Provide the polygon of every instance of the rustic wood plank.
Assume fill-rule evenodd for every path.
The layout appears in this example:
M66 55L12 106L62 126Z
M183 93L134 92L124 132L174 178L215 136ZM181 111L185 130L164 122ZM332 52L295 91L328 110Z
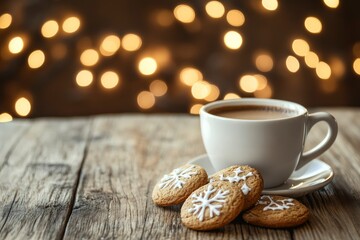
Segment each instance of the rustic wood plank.
M335 174L333 182L321 190L313 193L301 199L306 205L310 207L312 214L310 221L300 228L295 229L293 235L294 239L360 239L360 189L359 185L360 179L360 154L359 150L360 142L360 109L347 109L327 110L334 115L338 122L339 126L339 133L336 141L332 147L319 158L331 165L334 170ZM309 136L309 141L313 144L323 138L325 133L325 127L314 130L311 136Z
M32 126L18 138L10 150L2 148L0 155L3 162L4 153L7 157L6 162L0 170L0 197L1 217L0 239L58 239L62 238L72 205L73 198L75 194L79 172L83 158L89 132L89 120L60 120L43 119L29 122Z
M249 239L290 239L290 232L286 230L272 230L253 227L243 223L239 219L222 229L210 232L196 232L183 227L180 220L180 206L164 208L157 207L152 203L151 196L152 189L158 179L165 173L169 172L175 167L183 164L197 155L204 153L204 149L201 141L198 118L184 115L159 116L133 115L115 116L97 117L94 122L88 153L83 167L75 204L65 234L65 239L109 239L113 238L126 239L232 239L236 238Z

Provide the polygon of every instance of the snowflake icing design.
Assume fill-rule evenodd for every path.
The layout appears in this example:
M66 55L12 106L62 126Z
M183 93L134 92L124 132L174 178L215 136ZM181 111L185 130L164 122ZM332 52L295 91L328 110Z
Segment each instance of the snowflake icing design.
M196 170L195 172L191 172L192 169L196 167L193 165L192 165L187 168L182 170L181 168L174 169L169 175L165 174L161 180L159 185L160 189L168 187L173 187L173 189L180 188L182 188L183 184L185 184L185 179L189 179L192 175L196 174Z
M227 181L228 181L231 183L238 182L242 180L244 181L243 185L242 185L241 189L244 195L247 195L251 190L251 188L247 185L246 180L249 177L254 176L252 172L250 172L245 175L242 176L238 175L245 172L243 171L242 171L240 167L232 171L235 173L234 176L230 176L224 177L222 173L220 176L220 180Z
M203 222L206 209L207 208L209 208L209 212L210 218L214 218L214 214L218 216L220 215L220 209L224 206L221 204L212 204L215 203L225 203L226 201L226 197L229 193L229 190L224 191L221 189L217 191L217 189L215 188L210 184L209 184L206 190L205 190L201 193L199 195L195 194L195 193L191 195L194 200L192 200L193 205L194 206L187 211L194 214L193 215L199 214L197 216L197 217L201 222L202 220ZM210 198L210 195L216 191L218 192L214 196Z
M276 200L274 201L272 197L267 195L263 195L265 196L261 196L260 201L259 199L258 204L264 205L268 205L264 207L263 211L272 210L274 211L279 210L284 210L289 208L294 205L293 201L294 200L290 198L288 199ZM264 201L262 200L265 200L266 197L270 202Z

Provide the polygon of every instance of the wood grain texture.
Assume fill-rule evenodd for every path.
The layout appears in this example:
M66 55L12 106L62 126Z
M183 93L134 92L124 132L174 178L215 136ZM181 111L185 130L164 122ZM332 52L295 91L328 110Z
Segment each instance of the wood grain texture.
M255 227L242 222L240 217L222 229L208 232L196 232L183 227L180 220L180 206L163 208L154 206L151 199L151 192L156 182L166 173L205 152L201 140L198 117L184 115L117 115L99 116L75 120L69 119L44 119L33 121L13 122L21 127L4 127L0 124L0 177L0 239L59 239L63 238L68 239L360 239L360 231L360 109L346 108L324 109L330 112L337 118L339 125L339 135L334 145L319 158L332 166L335 172L335 177L332 183L322 189L299 199L310 208L312 214L309 222L299 228L275 230ZM314 145L322 139L326 129L320 124L313 128L307 140L307 145Z
M30 122L20 138L15 136L20 129L14 130L14 137L17 141L8 149L1 149L0 157L7 151L5 159L1 159L5 163L0 170L0 187L1 191L0 198L1 214L0 239L61 239L71 210L79 173L89 130L88 120L75 120L61 121L44 119ZM2 136L1 141L6 141L6 136Z

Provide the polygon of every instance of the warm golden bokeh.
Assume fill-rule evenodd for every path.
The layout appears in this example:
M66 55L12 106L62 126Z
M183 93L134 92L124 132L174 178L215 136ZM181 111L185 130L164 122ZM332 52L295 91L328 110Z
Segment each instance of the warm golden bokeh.
M15 103L15 110L18 115L23 117L28 116L31 110L31 105L30 101L26 98L24 97L20 97L22 98L18 98Z
M190 114L196 115L199 114L200 110L203 105L204 104L195 104L191 106L190 110Z
M205 81L198 81L194 83L191 88L191 92L194 98L197 99L204 99L209 95L211 91L211 87L209 83Z
M86 87L90 85L93 81L93 75L91 71L87 70L80 70L76 76L76 82L78 86L82 87Z
M312 16L305 18L304 24L305 28L311 33L312 33L316 34L321 32L322 28L322 24L320 20L317 18Z
M258 87L258 82L257 78L251 75L245 75L240 78L239 83L240 89L248 93L252 93L256 91Z
M139 107L143 109L149 109L153 107L155 103L155 98L153 94L151 92L147 91L141 91L137 96L137 102Z
M325 80L330 78L331 74L331 69L329 65L326 63L321 61L317 64L316 69L316 73L319 78Z
M158 24L163 27L169 27L174 21L174 17L171 11L164 9L165 10L161 10L156 14L155 19L157 23Z
M176 6L174 10L174 15L177 20L184 23L190 23L194 21L195 19L195 12L193 8L188 5L183 4L179 4L181 5Z
M122 47L127 51L131 51L129 52L135 51L139 49L140 49L141 45L142 45L142 41L140 37L140 36L137 35L132 33L128 33L130 34L126 34L122 39Z
M316 68L316 67L319 62L319 58L316 53L315 53L311 51L309 51L305 56L304 60L305 60L306 65L311 68Z
M9 41L8 46L8 48L10 52L10 53L14 54L18 54L19 53L23 50L24 46L24 40L19 36L17 36L13 38Z
M195 82L203 80L203 76L201 72L198 69L190 67L185 67L187 68L183 68L180 73L179 76L181 82L188 86L192 86Z
M114 35L107 35L102 41L100 47L100 53L104 56L112 56L120 47L120 39L118 36Z
M359 75L360 75L360 58L358 58L354 60L353 65L354 72Z
M12 21L12 17L9 13L5 13L1 15L0 18L0 29L5 29L9 27L11 25Z
M120 79L118 74L116 72L112 71L107 71L102 74L100 81L101 81L101 85L106 89L111 89L116 87L117 85L118 87L119 81Z
M262 5L266 10L273 11L277 9L278 7L278 1L276 0L262 0Z
M258 83L257 91L259 90L263 90L268 85L268 81L266 77L263 75L259 74L255 74L254 77L257 79Z
M273 66L273 60L269 53L259 53L255 58L255 64L258 70L264 72L268 72L272 70Z
M309 44L304 40L302 39L295 39L292 44L292 48L294 52L296 55L304 57L310 50Z
M327 7L328 6L330 8L337 8L339 5L339 0L323 0L323 1Z
M149 87L150 92L152 92L154 96L159 97L165 95L168 89L168 87L166 83L164 81L160 80L155 80L153 81L152 81Z
M151 75L155 73L157 69L157 63L155 59L151 57L145 57L140 60L138 66L139 72L144 75Z
M228 31L224 36L224 38L223 38L225 46L229 48L229 49L236 50L240 48L242 44L242 37L239 32L233 31Z
M289 71L293 73L297 72L299 70L300 66L300 64L298 60L293 56L288 56L286 59L286 66Z
M210 1L205 5L205 9L208 15L213 18L220 18L224 15L225 11L225 7L224 6L221 2L217 1Z
M271 98L273 94L273 91L270 85L267 85L264 89L256 91L255 93L254 91L254 96L257 98Z
M217 100L220 94L220 92L219 88L215 85L211 84L210 87L210 92L204 99L209 102L211 102Z
M46 38L51 38L55 36L58 33L59 27L58 23L54 20L48 20L42 25L41 30L42 35Z
M79 18L74 16L73 16L64 20L63 25L62 23L62 28L64 32L69 33L73 33L79 30L81 23Z
M40 50L35 50L29 55L28 59L28 63L29 67L34 69L39 68L44 64L45 60L45 54Z
M243 13L240 10L234 9L232 10L231 10L227 13L226 18L228 23L233 26L236 27L242 26L245 22L245 17Z
M237 94L233 93L228 93L224 96L224 100L237 99L241 97Z
M13 120L13 118L9 113L5 112L3 113L1 113L0 116L0 123L9 122Z
M83 51L80 57L80 60L83 65L88 66L93 66L97 63L99 59L99 55L97 51L93 49L85 49L87 50Z

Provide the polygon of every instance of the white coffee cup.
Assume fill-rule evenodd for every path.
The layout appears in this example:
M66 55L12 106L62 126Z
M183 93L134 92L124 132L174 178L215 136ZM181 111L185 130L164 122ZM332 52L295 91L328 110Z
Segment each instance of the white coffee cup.
M306 108L296 103L286 101L270 99L243 98L232 100L223 100L210 103L202 107L200 111L201 132L204 145L209 158L215 170L217 171L236 164L243 165L249 165L259 170L263 177L265 188L269 188L277 186L285 182L297 167L298 168L302 166L311 160L317 157L328 149L336 139L338 128L336 120L331 114L324 112L318 112L309 114ZM292 113L282 118L266 119L242 119L225 117L210 113L216 109L222 108L231 106L264 106L268 109L277 109L280 111L285 110ZM306 138L311 128L320 121L326 122L328 126L327 134L323 140L316 146L307 152L303 153Z

